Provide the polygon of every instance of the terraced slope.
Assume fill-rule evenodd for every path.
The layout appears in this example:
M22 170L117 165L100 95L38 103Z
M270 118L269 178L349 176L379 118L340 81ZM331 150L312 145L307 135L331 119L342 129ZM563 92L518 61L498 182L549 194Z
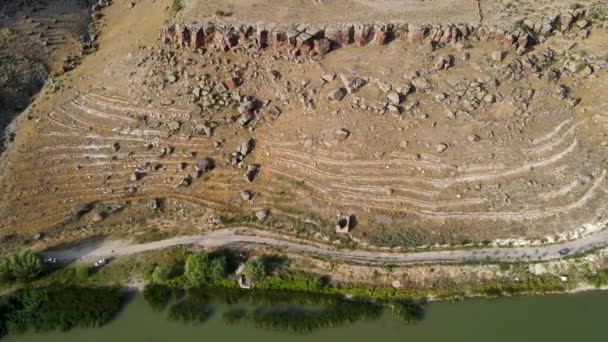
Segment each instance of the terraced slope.
M434 245L547 243L587 235L604 228L607 205L606 158L608 105L602 91L608 84L606 47L608 32L589 22L559 36L551 36L526 51L507 50L472 37L458 44L415 45L400 36L386 46L347 46L323 56L295 55L287 49L184 50L166 46L141 46L102 60L98 65L85 65L87 86L72 83L73 88L56 95L56 103L34 120L27 121L7 154L0 182L0 234L5 237L64 239L112 230L159 229L168 234L246 225L319 241L338 240L383 247L416 247ZM335 233L336 215L352 215L349 234Z

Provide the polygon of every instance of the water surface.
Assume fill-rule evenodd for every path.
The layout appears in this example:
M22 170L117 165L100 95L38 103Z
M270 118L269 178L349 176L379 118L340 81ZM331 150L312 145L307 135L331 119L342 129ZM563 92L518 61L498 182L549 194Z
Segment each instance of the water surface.
M15 342L118 342L122 341L137 342L170 341L220 341L225 342L240 341L289 342L305 341L326 342L346 341L351 342L423 341L478 342L569 341L606 341L608 334L604 329L608 316L608 292L593 292L575 295L535 297L489 300L472 300L456 303L434 303L427 306L424 320L413 327L397 320L388 312L380 319L372 321L361 321L348 325L316 331L305 336L261 329L248 322L227 325L220 319L222 307L217 307L217 313L208 321L199 325L193 325L169 321L165 314L152 311L141 296L136 297L113 322L101 328L75 329L69 332L31 333L7 337L4 341Z

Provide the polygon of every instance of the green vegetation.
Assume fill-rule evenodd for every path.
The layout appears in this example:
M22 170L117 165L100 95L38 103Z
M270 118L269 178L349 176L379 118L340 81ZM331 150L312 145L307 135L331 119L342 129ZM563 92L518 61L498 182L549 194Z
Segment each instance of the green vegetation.
M196 253L188 256L186 260L184 268L185 268L184 274L190 287L199 287L219 281L225 277L226 273L227 260L223 256L211 259L207 254L200 254Z
M16 281L29 281L36 278L42 273L44 266L42 258L36 252L30 251L26 251L18 254L15 254L8 258L0 261L0 282L9 283Z
M218 10L214 13L218 16L222 17L226 15L226 13L222 10Z
M0 337L4 334L22 333L29 330L46 331L58 329L67 330L76 327L97 327L108 323L121 310L125 297L117 288L98 288L56 287L54 288L25 288L0 298Z
M254 282L258 282L263 280L266 275L266 269L264 264L262 260L256 258L247 261L245 265L244 272L247 278Z

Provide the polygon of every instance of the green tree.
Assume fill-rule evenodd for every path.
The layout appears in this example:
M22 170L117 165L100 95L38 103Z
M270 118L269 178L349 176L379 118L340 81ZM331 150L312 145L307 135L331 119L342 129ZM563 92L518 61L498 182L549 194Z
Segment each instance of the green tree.
M206 282L206 273L209 263L207 255L199 254L190 254L186 259L184 269L184 274L188 282L192 286L203 286Z
M255 258L257 259L251 259L247 261L245 265L244 272L248 279L252 281L257 282L263 280L266 275L266 271L265 266L262 260Z
M42 271L44 266L42 258L36 252L30 251L26 251L21 253L15 254L8 258L0 262L0 279L4 282L10 282L15 280L26 281L36 278Z

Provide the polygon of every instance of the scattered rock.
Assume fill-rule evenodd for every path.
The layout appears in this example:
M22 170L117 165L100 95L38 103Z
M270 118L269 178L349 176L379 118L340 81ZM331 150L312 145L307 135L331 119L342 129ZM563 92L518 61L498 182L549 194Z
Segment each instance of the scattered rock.
M254 117L254 115L252 111L247 111L243 113L242 113L239 119L238 120L239 125L244 127L252 121Z
M394 105L397 105L401 103L402 99L402 95L396 92L391 92L393 93L389 93L387 97L388 101Z
M200 173L204 173L214 168L214 162L212 158L208 157L205 158L197 161L194 166L195 170Z
M334 133L335 138L341 141L343 141L347 139L350 136L350 132L347 130L343 128L339 128L341 129L336 129Z
M71 208L71 212L72 216L79 217L89 212L93 209L93 205L89 203L81 203L76 205Z
M155 210L160 209L161 205L161 203L160 199L156 198L153 199L148 202L148 207L153 210Z
M245 180L250 183L254 181L259 171L259 166L255 164L251 164L249 165L248 165L244 176Z
M328 82L332 82L335 78L336 75L334 74L324 74L321 78L323 81Z
M338 214L335 228L335 232L338 233L344 234L349 232L351 228L351 219L352 215L346 215Z
M431 85L429 81L425 78L419 78L412 80L412 84L417 92L419 92L423 93L431 89Z
M253 193L251 191L247 190L241 190L240 192L240 196L242 200L246 201L250 201L253 197Z
M329 93L328 98L329 100L334 101L340 101L346 96L347 92L347 90L346 89L341 87L342 88L338 88Z
M248 138L239 145L238 151L241 155L245 156L249 154L253 149L254 148L255 140L252 138Z
M453 63L453 56L447 55L441 55L439 56L438 56L436 61L435 64L435 70L443 70L447 69L451 67Z
M494 61L500 62L504 59L506 54L505 52L501 50L496 50L498 51L494 51L491 56Z
M268 110L268 112L273 119L277 119L280 115L281 114L281 110L278 107L274 106Z
M441 143L436 146L436 150L438 153L442 153L443 152L448 148L448 145L444 143Z
M267 218L270 212L269 209L267 209L263 208L256 211L255 214L256 218L261 221Z

